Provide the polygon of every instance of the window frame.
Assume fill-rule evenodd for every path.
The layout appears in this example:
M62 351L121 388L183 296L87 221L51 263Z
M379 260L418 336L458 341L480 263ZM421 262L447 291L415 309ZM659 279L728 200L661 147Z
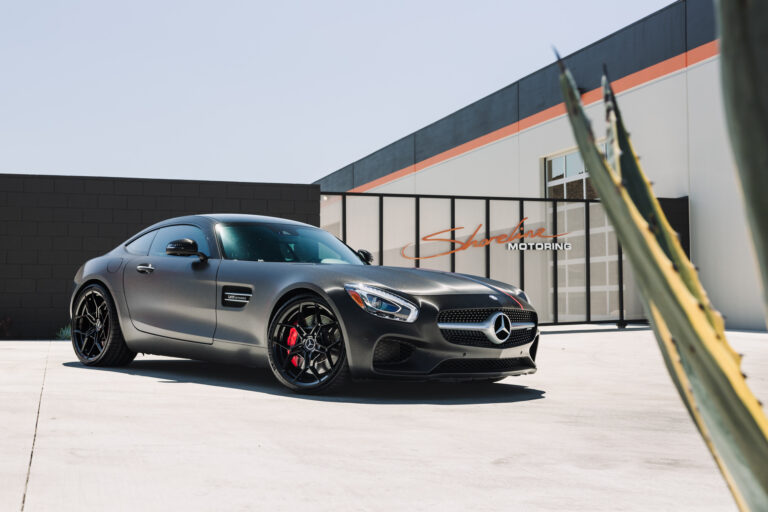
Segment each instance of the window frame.
M176 224L170 224L159 227L153 230L156 234L153 240L152 244L153 246L158 233L164 229L184 226L198 229L202 234L206 242L207 246L207 253L198 248L199 251L204 253L210 258L216 258L212 251L211 242L207 239L209 238L204 228L198 225L187 223L183 223ZM164 251L162 254L151 254L152 245L148 252L148 256L158 257L163 256L168 256Z
M557 153L552 154L543 158L544 162L543 168L544 170L544 198L557 199L569 199L567 193L567 184L578 181L582 181L581 192L581 197L575 199L588 199L589 188L586 183L590 178L590 174L582 158L580 158L584 170L577 174L568 176L568 156L579 153L578 148L571 148L571 149ZM549 163L559 158L563 158L563 173L560 177L550 180L548 171ZM555 198L550 195L550 188L558 187L562 187L562 197ZM604 154L606 150L606 141L595 142Z

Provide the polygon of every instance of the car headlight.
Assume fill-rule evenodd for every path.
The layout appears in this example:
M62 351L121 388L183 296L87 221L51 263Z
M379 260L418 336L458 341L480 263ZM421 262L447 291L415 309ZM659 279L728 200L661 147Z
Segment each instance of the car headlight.
M363 284L346 284L345 289L356 304L369 313L380 317L410 323L414 322L418 316L418 307L414 304L400 297L381 289Z

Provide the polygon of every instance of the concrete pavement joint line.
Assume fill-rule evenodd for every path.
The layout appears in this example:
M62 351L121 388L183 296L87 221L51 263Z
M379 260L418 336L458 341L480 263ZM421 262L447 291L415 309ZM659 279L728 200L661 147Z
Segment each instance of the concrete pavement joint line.
M23 496L20 510L23 512L24 510L26 498L31 471L31 467L34 454L37 433L42 399L46 377L51 345L52 342L49 342L49 346L46 355L46 359L44 369L44 373L42 381L38 404L36 419L33 438L25 483Z

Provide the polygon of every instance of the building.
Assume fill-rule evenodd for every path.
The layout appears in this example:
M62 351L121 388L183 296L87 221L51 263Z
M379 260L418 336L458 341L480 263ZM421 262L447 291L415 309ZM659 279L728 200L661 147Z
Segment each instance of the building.
M371 247L379 262L389 265L412 265L477 274L524 285L546 321L613 320L643 318L630 267L624 261L600 205L585 201L595 195L579 155L562 104L554 62L508 86L317 181L324 194L321 204L321 224L357 247ZM686 198L690 237L690 255L715 306L726 316L728 328L766 329L756 269L727 134L721 97L718 49L712 0L681 0L565 58L580 88L596 134L606 133L599 89L603 63L607 66L636 149L658 197ZM479 238L511 232L524 217L526 229L543 228L546 233L569 233L556 241L571 244L571 249L517 251L505 244L491 244L484 251L468 249L437 257L464 243L479 225ZM334 192L400 194L404 196L335 196ZM503 200L507 197L560 199L556 202ZM424 240L424 235L457 240L453 243ZM428 194L446 197L415 199Z

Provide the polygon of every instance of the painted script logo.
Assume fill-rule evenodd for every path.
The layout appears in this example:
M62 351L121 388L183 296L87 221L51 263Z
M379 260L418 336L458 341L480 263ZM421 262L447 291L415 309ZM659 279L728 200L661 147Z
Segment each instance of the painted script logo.
M479 224L466 241L462 241L450 238L438 238L446 233L453 233L464 229L464 227L454 227L426 235L420 239L424 242L444 242L457 244L455 249L432 255L416 257L407 255L405 251L412 243L405 246L400 250L402 257L411 260L417 260L433 258L459 252L472 248L484 247L494 242L500 244L507 244L507 248L520 250L535 249L540 245L535 239L551 239L569 234L563 233L551 235L546 235L544 226L535 230L522 231L523 223L529 218L525 216L509 234L503 234L488 238L475 239L483 226ZM557 246L564 246L557 248L570 249L570 243L546 243L548 249L553 250ZM525 241L533 239L533 243Z

